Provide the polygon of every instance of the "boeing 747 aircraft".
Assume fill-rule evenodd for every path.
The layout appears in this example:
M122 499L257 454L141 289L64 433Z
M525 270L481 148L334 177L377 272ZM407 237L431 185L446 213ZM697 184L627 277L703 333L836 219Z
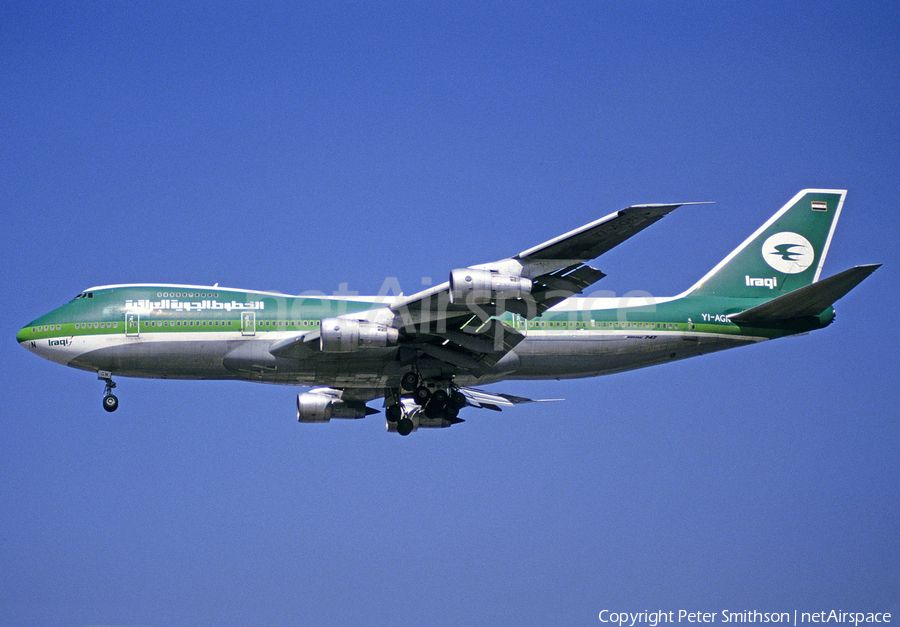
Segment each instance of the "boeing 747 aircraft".
M820 329L834 321L834 304L880 266L862 264L820 281L820 274L846 194L844 190L803 190L685 293L669 298L646 298L624 307L618 299L575 297L606 274L586 264L669 214L680 205L642 205L629 207L500 261L452 270L448 281L407 297L308 297L227 288L162 284L115 285L91 288L21 329L16 339L25 348L51 361L95 373L106 384L102 407L111 412L118 407L112 376L193 379L234 379L315 387L297 396L297 420L316 424L335 418L360 418L378 411L366 404L383 397L387 429L405 435L419 428L440 428L460 423L459 411L467 406L497 410L531 400L472 387L512 379L552 379L589 377L615 373Z

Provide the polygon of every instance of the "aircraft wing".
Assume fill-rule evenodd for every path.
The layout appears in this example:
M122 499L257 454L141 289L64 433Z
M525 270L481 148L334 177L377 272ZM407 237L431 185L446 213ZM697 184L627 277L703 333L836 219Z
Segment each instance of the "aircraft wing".
M518 254L515 258L528 259L579 259L585 261L599 256L641 231L685 203L679 204L656 204L631 206L569 232Z
M493 298L486 302L452 299L452 280L399 300L391 308L403 317L405 325L429 323L474 313L483 318L510 312L519 314L528 319L535 318L554 305L571 296L582 293L584 289L604 277L604 273L586 264L659 220L682 204L633 205L526 250L508 259L464 269L491 273L496 276L513 275L531 280L531 289L526 296Z
M497 319L482 320L471 314L467 317L452 318L430 328L404 329L398 345L398 355L401 365L430 363L432 370L443 372L465 372L479 377L495 365L525 337L521 333ZM313 330L306 333L274 342L267 351L274 357L301 359L314 357L321 352L321 331Z
M577 294L603 277L604 273L586 263L643 230L677 208L680 204L633 205L500 261L451 271L450 281L394 301L388 308L369 312L383 324L399 330L396 343L400 365L416 364L420 372L432 371L442 375L460 373L481 376L496 366L524 337L517 329L494 317L510 312L531 320L563 300ZM321 350L319 330L279 341L270 347L269 352L277 357L306 358ZM481 286L467 291L471 285Z

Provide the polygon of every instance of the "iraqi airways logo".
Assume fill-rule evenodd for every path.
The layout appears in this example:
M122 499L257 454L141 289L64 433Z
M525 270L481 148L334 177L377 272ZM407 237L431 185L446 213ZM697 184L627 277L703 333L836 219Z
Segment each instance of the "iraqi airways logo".
M762 255L767 264L777 271L789 274L794 274L802 272L811 266L815 257L815 251L809 241L801 235L791 232L779 232L766 239L762 247Z

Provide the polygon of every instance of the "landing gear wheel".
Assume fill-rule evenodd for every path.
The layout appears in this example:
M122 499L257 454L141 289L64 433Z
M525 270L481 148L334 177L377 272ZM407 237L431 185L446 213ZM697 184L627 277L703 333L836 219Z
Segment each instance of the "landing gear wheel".
M425 415L429 418L437 418L443 416L447 407L448 395L446 391L438 389L431 396L424 409Z
M445 408L444 405L437 403L433 400L428 403L424 409L424 413L427 418L433 419L438 418L442 416Z
M451 397L450 404L458 409L461 409L466 406L467 400L464 394L458 391L454 391Z
M406 390L410 391L414 391L417 387L419 382L419 376L414 372L411 371L404 374L401 379L401 387Z
M431 391L425 386L421 386L415 389L414 398L417 403L421 406L427 402L431 396Z
M393 422L398 422L402 416L402 410L400 404L394 404L389 406L386 410L386 414L388 421Z
M110 371L98 371L98 379L105 382L105 386L104 395L102 403L104 409L108 412L112 412L116 410L118 406L118 399L112 394L112 390L117 386L112 380L112 375Z
M117 397L111 394L109 394L103 397L103 407L107 412L111 412L115 411L118 407L119 403Z
M398 421L397 432L402 436L406 436L410 434L414 429L414 425L412 420L408 418L403 418Z

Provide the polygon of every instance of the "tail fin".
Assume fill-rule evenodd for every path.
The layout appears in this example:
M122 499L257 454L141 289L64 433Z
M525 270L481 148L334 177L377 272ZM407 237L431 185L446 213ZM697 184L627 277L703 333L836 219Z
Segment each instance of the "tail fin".
M813 283L818 280L846 194L845 190L806 189L800 192L762 226L688 291L692 295L741 297L746 298L773 298Z

